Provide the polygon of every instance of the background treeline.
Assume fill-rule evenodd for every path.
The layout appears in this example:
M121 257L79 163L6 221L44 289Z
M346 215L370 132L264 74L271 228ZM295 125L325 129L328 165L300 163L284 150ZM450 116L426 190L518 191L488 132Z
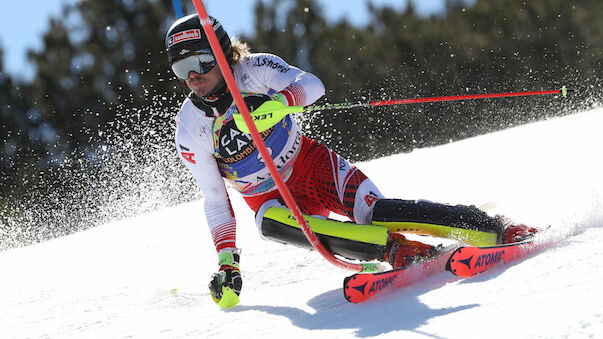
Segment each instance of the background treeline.
M443 143L557 115L567 114L600 104L603 74L603 2L598 0L562 1L479 0L469 3L448 0L445 15L420 17L410 5L403 11L369 6L370 25L356 28L345 21L334 22L325 17L319 4L312 0L258 0L254 13L256 25L242 38L256 51L269 51L321 77L328 90L321 102L367 101L380 99L529 90L556 89L565 84L582 90L569 98L540 97L482 100L325 112L301 118L306 134L318 139L351 160L358 161ZM189 200L199 194L191 178L179 163L173 145L173 119L183 98L181 88L170 73L164 51L164 33L174 19L171 0L82 0L78 5L65 8L62 17L52 19L40 51L28 53L37 70L32 81L18 82L5 73L0 57L0 139L3 145L0 160L0 249L34 242L82 229L101 222ZM186 1L187 13L195 11Z

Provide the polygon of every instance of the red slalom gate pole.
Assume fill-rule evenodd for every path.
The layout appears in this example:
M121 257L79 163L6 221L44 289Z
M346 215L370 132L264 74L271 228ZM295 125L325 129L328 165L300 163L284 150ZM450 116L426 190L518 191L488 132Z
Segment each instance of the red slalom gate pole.
M194 5L200 18L201 23L223 76L234 99L237 107L250 131L251 136L274 180L281 195L285 201L288 208L290 209L304 234L313 247L326 259L333 264L344 269L361 272L366 272L379 270L377 264L372 263L364 264L359 264L347 262L337 258L323 245L304 219L300 210L286 184L282 178L255 125L236 83L233 75L210 21L202 0L193 0Z

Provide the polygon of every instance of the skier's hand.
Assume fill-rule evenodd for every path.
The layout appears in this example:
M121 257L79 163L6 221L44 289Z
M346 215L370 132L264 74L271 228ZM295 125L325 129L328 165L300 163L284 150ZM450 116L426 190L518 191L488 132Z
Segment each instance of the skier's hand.
M276 94L271 97L267 95L247 93L244 99L247 105L254 123L257 129L260 133L269 129L278 123L289 114L303 112L304 107L300 106L288 106L286 98L281 94ZM243 117L235 107L233 115L237 128L244 133L251 133L245 122Z
M276 93L271 96L272 99L283 104L283 105L290 106L289 102L284 94L280 93Z
M239 268L240 253L240 249L236 248L227 248L220 251L218 255L220 268L219 271L213 274L209 286L210 291L215 302L219 303L223 296L224 288L228 288L235 292L237 296L240 294L242 286L242 280Z

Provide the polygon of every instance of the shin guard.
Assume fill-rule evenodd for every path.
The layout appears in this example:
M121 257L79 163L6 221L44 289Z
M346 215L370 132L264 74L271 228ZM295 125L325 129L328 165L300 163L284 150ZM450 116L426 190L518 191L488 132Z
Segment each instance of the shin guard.
M418 201L395 199L381 199L375 203L372 220L372 224L385 226L393 232L425 234L440 237L455 239L472 245L481 246L496 245L498 237L502 230L500 222L474 206L457 205L453 206L425 201Z
M387 227L372 225L363 225L313 217L304 216L309 226L316 234L328 250L349 259L367 260L382 259L385 250L388 236ZM276 207L272 207L267 210L262 219L261 230L263 237L279 242L294 245L305 248L313 248L288 209Z

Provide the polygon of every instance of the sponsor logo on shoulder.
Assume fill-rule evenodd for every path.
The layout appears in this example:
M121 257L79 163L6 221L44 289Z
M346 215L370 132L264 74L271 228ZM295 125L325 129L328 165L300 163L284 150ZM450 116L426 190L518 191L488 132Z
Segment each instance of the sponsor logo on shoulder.
M278 71L282 73L287 73L290 69L289 67L273 60L267 57L262 57L264 58L259 58L254 61L253 66L258 67L268 67Z

